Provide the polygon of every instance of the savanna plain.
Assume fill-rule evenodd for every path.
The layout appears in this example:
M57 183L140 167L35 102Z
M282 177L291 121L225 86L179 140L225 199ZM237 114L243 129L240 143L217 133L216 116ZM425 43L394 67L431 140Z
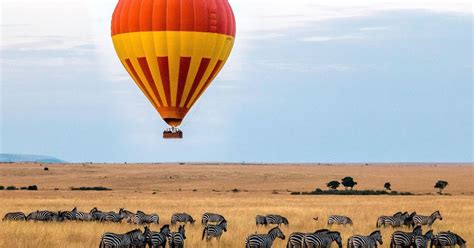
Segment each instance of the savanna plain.
M186 225L186 247L244 247L245 238L250 234L267 232L271 227L256 227L255 214L281 214L289 219L290 225L281 227L286 236L295 231L309 232L326 227L327 217L332 214L348 215L355 224L351 227L332 227L342 233L344 247L349 236L356 234L367 235L376 229L375 225L378 216L392 214L398 211L415 211L420 214L428 215L437 210L441 212L443 220L437 220L432 227L435 232L451 230L458 233L467 240L467 248L474 242L474 189L472 182L474 175L474 164L268 164L264 165L232 164L59 164L14 163L0 165L0 185L7 186L13 185L19 187L33 185L39 186L39 191L0 191L0 215L15 211L31 212L38 210L71 210L74 206L85 213L95 206L104 211L118 211L120 207L132 211L141 210L148 213L157 213L160 217L160 225L151 225L152 230L158 231L162 224L168 223L173 212L188 212L198 221L193 225ZM137 227L126 223L117 224L86 222L41 223L28 222L0 222L0 247L98 247L101 235L105 232L124 233ZM292 191L311 191L317 188L326 189L326 182L339 179L351 175L358 183L354 189L383 189L384 182L390 182L393 190L413 192L414 196L337 196L291 195ZM202 231L200 219L203 212L215 212L224 215L228 221L228 230L219 241L201 241ZM110 191L72 191L70 187L101 186L113 189ZM437 195L433 186L437 180L446 180L449 184L442 195ZM392 228L386 228L381 230L385 243L380 247L388 247ZM286 247L286 240L276 240L273 247Z

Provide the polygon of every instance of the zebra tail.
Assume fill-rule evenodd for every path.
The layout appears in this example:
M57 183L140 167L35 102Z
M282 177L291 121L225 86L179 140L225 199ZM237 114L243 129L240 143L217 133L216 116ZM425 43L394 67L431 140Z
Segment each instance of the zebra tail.
M206 227L204 227L202 235L202 239L203 241L206 233Z

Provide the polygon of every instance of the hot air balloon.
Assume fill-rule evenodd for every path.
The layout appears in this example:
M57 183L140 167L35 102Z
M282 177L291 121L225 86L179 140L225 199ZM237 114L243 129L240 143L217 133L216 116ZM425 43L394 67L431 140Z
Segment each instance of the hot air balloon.
M232 9L227 0L119 0L113 14L111 27L113 44L120 60L128 73L163 119L171 127L163 133L163 138L182 138L182 133L178 128L191 108L209 86L224 65L230 54L233 46L236 32L235 20Z

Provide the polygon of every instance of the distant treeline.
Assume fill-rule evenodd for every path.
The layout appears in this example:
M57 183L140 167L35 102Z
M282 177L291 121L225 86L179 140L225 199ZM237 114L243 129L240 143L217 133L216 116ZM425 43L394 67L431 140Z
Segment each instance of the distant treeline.
M5 187L0 185L0 190L38 190L38 187L35 185L27 186L18 188L15 186L9 186Z
M112 189L100 186L95 186L97 187L71 187L70 189L73 191L108 191L112 190Z
M323 190L318 188L314 191L306 192L291 192L292 195L414 195L413 193L409 192L403 192L393 191L389 192L382 190Z

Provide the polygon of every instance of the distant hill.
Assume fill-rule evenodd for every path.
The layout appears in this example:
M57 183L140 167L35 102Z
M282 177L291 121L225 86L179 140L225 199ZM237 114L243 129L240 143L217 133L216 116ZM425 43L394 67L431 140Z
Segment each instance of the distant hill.
M49 163L64 163L67 162L54 157L41 155L18 154L4 154L0 153L0 162L28 162Z

